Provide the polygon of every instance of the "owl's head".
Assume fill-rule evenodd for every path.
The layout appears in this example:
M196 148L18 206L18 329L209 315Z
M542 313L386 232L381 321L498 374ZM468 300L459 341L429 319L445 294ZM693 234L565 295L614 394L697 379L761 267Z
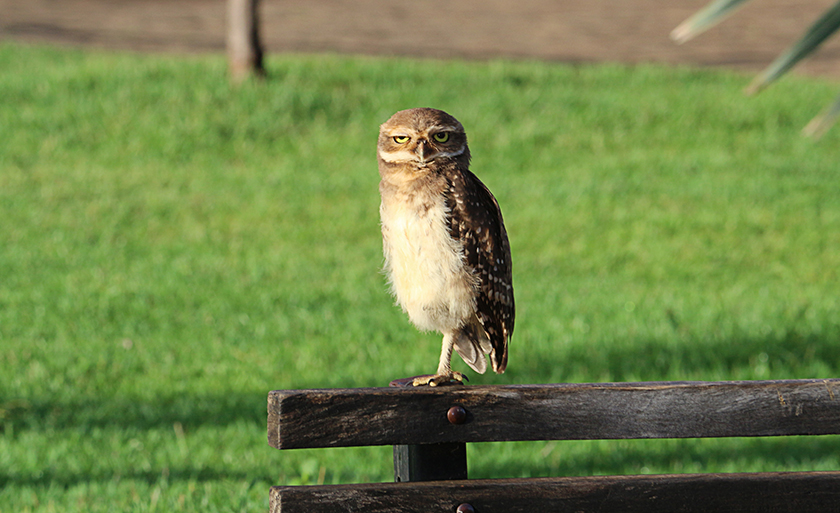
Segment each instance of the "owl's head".
M454 160L467 166L469 162L469 151L463 126L454 117L440 110L428 108L416 108L397 112L381 126L378 141L378 156L381 164L408 165L415 170L432 169L446 160Z

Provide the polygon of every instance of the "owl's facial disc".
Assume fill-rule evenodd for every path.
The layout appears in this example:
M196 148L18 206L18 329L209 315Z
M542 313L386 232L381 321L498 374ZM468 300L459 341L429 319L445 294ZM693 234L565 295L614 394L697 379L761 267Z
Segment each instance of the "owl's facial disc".
M456 134L463 132L455 132L458 127L442 126L434 126L420 132L404 128L395 128L391 130L383 130L382 136L386 145L381 145L379 153L383 160L390 163L415 163L425 166L436 159L454 157L464 154L465 145L462 140L459 144Z

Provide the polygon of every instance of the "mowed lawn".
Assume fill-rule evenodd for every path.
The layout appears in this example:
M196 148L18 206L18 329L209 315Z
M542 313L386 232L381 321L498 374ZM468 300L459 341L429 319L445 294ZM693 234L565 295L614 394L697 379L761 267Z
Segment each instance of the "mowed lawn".
M222 57L139 56L2 44L0 48L0 512L265 511L271 484L391 481L390 447L279 452L266 444L266 393L273 389L384 386L392 379L434 371L441 337L415 330L387 293L382 274L375 147L379 124L400 108L439 107L456 116L468 130L474 170L495 194L504 212L513 251L517 320L506 374L477 376L456 358L455 365L476 384L626 381L827 378L840 376L840 154L837 128L815 143L798 132L839 89L827 81L789 77L753 99L741 94L750 77L716 71L658 66L586 65L500 61L472 62L309 55L271 55L268 81L231 88ZM474 444L469 447L471 478L724 471L840 469L840 438L815 438Z

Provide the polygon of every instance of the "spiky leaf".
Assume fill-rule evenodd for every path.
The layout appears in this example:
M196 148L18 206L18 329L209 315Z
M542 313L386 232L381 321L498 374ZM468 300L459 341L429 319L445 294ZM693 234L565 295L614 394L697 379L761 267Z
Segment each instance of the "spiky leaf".
M838 96L833 103L823 110L818 116L811 120L803 130L805 135L817 138L821 137L834 123L840 114L840 96Z
M671 39L680 44L686 42L718 23L730 15L742 4L748 0L715 0L686 20L673 30L670 35Z
M799 61L813 51L826 39L840 27L840 0L821 16L806 32L803 37L786 50L769 66L751 82L747 89L748 94L756 93L784 74Z

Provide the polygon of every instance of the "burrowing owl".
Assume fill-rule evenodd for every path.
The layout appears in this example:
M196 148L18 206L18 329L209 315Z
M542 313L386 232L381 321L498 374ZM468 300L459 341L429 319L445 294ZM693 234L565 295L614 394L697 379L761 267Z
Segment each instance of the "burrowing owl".
M378 146L381 204L380 210L386 271L396 299L415 326L422 330L433 330L443 333L443 345L437 374L414 378L414 386L427 384L433 386L451 381L463 381L464 375L450 370L453 347L467 364L478 373L484 373L487 367L484 355L489 354L494 372L504 373L508 356L508 343L513 332L515 314L509 243L498 204L490 192L469 169L470 155L464 129L456 119L443 111L427 108L399 111L380 127Z

